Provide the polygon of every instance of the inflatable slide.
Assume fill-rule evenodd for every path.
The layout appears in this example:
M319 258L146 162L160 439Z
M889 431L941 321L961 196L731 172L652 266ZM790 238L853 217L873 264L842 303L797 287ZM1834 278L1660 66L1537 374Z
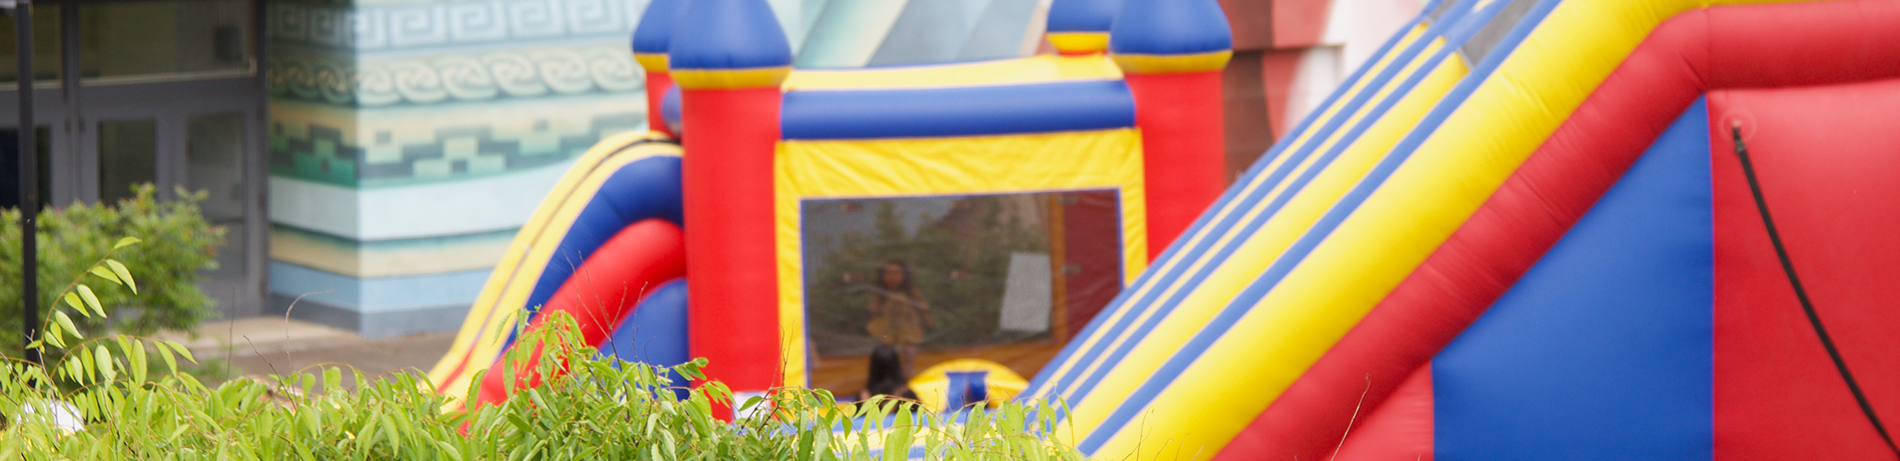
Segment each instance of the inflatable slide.
M815 383L826 367L861 359L879 320L827 320L821 313L880 316L869 290L948 297L909 286L918 273L940 286L975 285L982 272L960 266L916 271L881 253L833 264L857 249L817 237L831 226L877 227L889 235L961 235L976 223L1033 222L1038 239L995 259L1005 300L983 306L983 335L894 341L998 358L1032 379L1016 398L1062 400L1071 408L1056 436L1094 458L1355 459L1889 458L1897 454L1887 425L1900 415L1898 258L1900 113L1900 1L1737 2L1708 0L1444 0L1433 3L1222 194L1220 74L1233 45L1216 0L1054 0L1046 34L1062 56L860 70L800 71L762 0L654 0L632 46L649 75L649 113L667 114L657 133L614 137L583 157L519 235L431 380L454 396L509 345L509 319L565 310L580 319L586 338L623 357L664 365L709 356L709 375L744 393ZM875 250L949 258L1003 244L959 242L955 251L924 252L897 238ZM505 397L507 385L482 382L475 400ZM981 304L934 303L941 314ZM1073 291L1106 280L1107 290Z
M428 374L438 391L457 398L472 397L491 402L504 399L508 390L498 372L486 377L477 396L464 396L476 374L494 364L513 341L517 321L526 321L531 328L545 312L562 311L574 317L586 341L629 360L674 364L686 361L683 326L667 327L683 320L685 310L683 242L679 179L680 164L679 147L659 134L626 133L603 140L583 155L558 184L519 233L472 308L450 350ZM647 331L647 337L635 342L630 336L633 331Z
M1023 397L1067 400L1076 447L1093 456L1241 459L1893 459L1886 432L1900 416L1900 293L1888 288L1900 276L1896 218L1900 106L1900 1L1846 1L1747 5L1700 1L1468 0L1436 4L1258 163L1047 366ZM1747 147L1765 205L1757 206L1737 154L1738 139ZM1792 265L1784 271L1763 221L1771 213ZM1797 271L1818 316L1805 315L1790 280Z

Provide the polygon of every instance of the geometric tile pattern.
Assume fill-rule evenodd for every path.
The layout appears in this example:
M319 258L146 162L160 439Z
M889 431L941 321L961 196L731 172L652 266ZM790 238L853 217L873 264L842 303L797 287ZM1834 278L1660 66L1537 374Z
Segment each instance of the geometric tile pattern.
M597 45L478 50L459 54L409 55L394 57L373 57L287 52L273 54L268 65L268 91L272 97L324 103L347 107L377 107L397 105L425 105L458 101L473 101L598 93L632 93L644 90L644 76L624 44L601 44Z
M435 129L433 140L409 143L391 143L369 147L347 144L339 128L314 123L297 130L287 130L278 122L273 122L269 139L271 173L345 186L378 185L433 181L498 173L547 165L567 160L589 148L605 136L639 127L646 120L642 111L630 109L626 112L591 116L583 129L565 133L554 132L546 123L536 123L537 130L514 137L497 136L495 130L485 125L444 126ZM541 148L523 149L523 138L544 138ZM385 152L373 160L368 152L372 150ZM302 137L286 134L292 131L308 133Z

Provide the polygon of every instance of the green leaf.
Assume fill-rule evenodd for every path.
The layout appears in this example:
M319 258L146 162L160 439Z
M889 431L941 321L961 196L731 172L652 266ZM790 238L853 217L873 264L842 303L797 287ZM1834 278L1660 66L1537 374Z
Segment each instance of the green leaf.
M69 359L64 362L68 377L73 380L82 384L86 381L84 372L86 367L81 360L73 360Z
M81 334L72 321L63 311L56 311L54 313L54 318L57 324L58 324L77 338L82 339L85 337Z
M108 259L104 262L110 269L134 294L138 294L138 289L133 277L132 277L124 264L112 259Z
M188 348L181 344L176 342L167 341L166 344L168 344L189 361L193 363L199 363Z
M108 268L101 266L94 266L88 269L88 273L95 276L123 286L123 282L118 279L116 274L113 274Z
M147 355L144 344L142 340L134 339L128 355L129 359L132 363L130 368L134 375L133 381L138 384L143 384L147 382L147 374L148 364ZM124 336L120 336L122 343Z
M103 377L105 382L112 382L117 374L114 368L112 358L108 350L102 345L95 345L94 356L99 368L99 372Z
M316 461L316 459L305 445L292 440L292 445L299 458L304 461Z
M315 438L319 437L322 433L321 428L321 417L319 408L312 407L303 409L303 416L302 421L304 429L307 431L310 437Z
M61 298L70 308L83 314L89 317L92 317L92 312L86 309L83 305L81 300L77 294L73 292L66 292Z
M141 242L141 240L135 237L128 237L130 236L122 238L116 242L113 248L115 250Z
M83 284L76 285L76 290L80 295L85 304L93 309L104 318L103 310L97 297L89 287Z
M165 345L168 341L159 340L154 343L154 348L160 352L160 355L166 364L168 372L175 375L178 371L176 361L172 350Z

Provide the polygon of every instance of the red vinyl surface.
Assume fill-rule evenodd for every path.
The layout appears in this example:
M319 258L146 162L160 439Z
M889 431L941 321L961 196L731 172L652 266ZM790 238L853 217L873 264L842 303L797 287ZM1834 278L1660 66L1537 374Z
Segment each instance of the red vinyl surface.
M660 219L648 219L625 227L586 259L526 327L529 331L540 328L554 312L564 312L574 319L582 336L582 344L597 344L609 336L647 293L667 281L685 274L684 235L679 227ZM540 355L542 345L534 345L536 349L528 362L515 367L516 382L512 386L506 385L499 360L482 379L477 399L478 405L503 402L513 389L538 385L539 377L531 373Z
M1334 460L1401 460L1428 461L1434 459L1434 397L1431 365L1428 363L1413 372L1393 393L1382 406L1361 408L1356 422L1339 443Z
M1146 185L1149 260L1156 257L1183 232L1224 192L1225 184L1224 110L1222 72L1216 70L1203 72L1152 74L1128 73L1125 78L1136 100L1136 123L1141 131Z
M663 133L671 137L678 138L678 134L672 132L663 120L661 107L666 92L674 85L670 73L646 71L646 91L647 109L649 129Z
M1365 405L1382 405L1405 378L1455 338L1507 290L1618 180L1666 127L1709 88L1814 85L1900 77L1900 29L1879 25L1900 23L1900 2L1864 0L1718 7L1685 12L1659 26L1453 235L1222 451L1222 459L1317 459L1332 448L1349 422L1367 375L1373 380Z
M780 349L774 218L773 155L780 133L781 91L776 87L739 89L685 89L682 94L684 125L694 127L695 135L684 139L683 179L689 298L689 339L691 356L708 358L707 377L721 381L737 392L760 392L776 386L780 380Z
M1890 459L1894 457L1857 404L1803 312L1770 241L1733 148L1729 127L1739 122L1770 211L1806 291L1850 369L1890 432L1900 423L1900 179L1900 79L1819 87L1711 91L1709 98L1713 160L1715 268L1714 425L1717 460Z

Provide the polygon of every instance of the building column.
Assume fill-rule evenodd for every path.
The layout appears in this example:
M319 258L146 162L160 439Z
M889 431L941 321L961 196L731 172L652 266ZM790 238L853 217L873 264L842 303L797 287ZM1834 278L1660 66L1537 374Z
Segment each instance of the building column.
M270 244L270 315L289 314L374 337L456 330L504 250L547 192L581 154L604 137L645 127L644 77L626 47L644 1L590 1L506 0L473 3L438 0L408 3L285 1L268 2L269 87L268 128Z

